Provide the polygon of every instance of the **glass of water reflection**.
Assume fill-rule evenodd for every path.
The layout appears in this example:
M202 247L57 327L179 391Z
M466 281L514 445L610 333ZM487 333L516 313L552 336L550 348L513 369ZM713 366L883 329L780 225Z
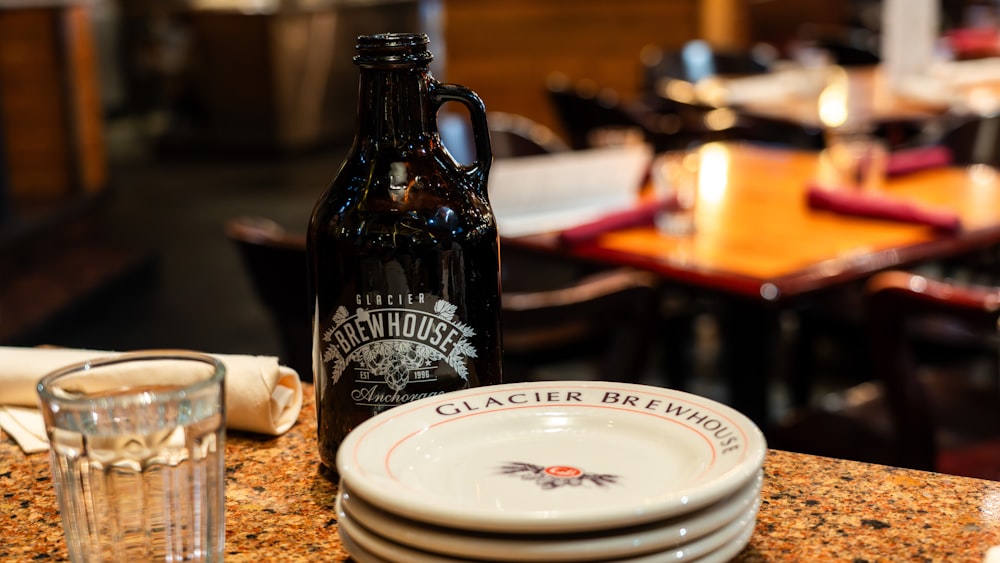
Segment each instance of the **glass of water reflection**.
M222 561L224 545L224 446L225 434L224 365L210 355L181 351L146 351L119 355L68 366L44 377L36 386L49 440L52 471L70 558L74 561Z

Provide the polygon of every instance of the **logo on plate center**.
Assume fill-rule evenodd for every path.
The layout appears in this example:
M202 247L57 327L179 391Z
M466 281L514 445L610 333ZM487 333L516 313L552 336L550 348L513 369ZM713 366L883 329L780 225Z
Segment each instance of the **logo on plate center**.
M502 474L519 477L524 480L535 482L542 490L549 490L567 486L594 485L600 487L617 484L620 479L619 475L609 474L589 473L580 468L562 465L543 466L524 462L508 462L499 469Z

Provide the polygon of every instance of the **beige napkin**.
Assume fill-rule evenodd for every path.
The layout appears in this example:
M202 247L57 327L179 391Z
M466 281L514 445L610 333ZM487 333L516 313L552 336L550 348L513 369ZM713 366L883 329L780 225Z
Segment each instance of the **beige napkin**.
M38 409L23 407L0 406L0 427L15 439L25 453L36 453L48 450L48 442L43 419Z
M302 405L302 387L298 374L290 368L279 365L276 357L260 356L214 354L227 368L225 384L227 416L226 425L229 429L272 435L284 434L296 421ZM103 351L54 348L34 348L0 347L0 426L12 436L26 452L45 450L47 445L41 447L37 441L46 439L38 410L15 407L37 407L36 383L44 375L63 366L118 353Z

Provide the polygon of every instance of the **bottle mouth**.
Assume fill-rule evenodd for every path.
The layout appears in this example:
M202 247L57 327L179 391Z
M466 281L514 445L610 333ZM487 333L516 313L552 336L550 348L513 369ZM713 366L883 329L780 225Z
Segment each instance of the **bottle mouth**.
M425 33L383 33L382 34L362 35L357 38L356 48L357 52L353 61L360 66L379 67L393 67L427 65L434 57L427 48L429 40Z

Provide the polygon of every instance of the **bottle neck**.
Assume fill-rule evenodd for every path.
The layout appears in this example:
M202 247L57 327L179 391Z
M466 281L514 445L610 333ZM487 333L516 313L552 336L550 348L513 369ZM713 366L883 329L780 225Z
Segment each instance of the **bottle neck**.
M432 79L427 67L390 69L378 68L362 68L360 74L358 118L356 136L356 141L362 146L405 148L437 134L436 114L432 107L429 90Z

